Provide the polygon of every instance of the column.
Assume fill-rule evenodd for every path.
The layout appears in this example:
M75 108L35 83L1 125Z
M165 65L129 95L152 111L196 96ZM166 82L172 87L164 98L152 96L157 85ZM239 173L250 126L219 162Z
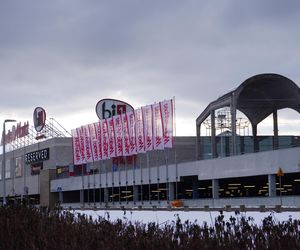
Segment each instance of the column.
M231 114L231 124L232 140L232 144L231 155L236 155L236 123L236 103L234 94L233 92L232 96L230 108Z
M63 202L63 192L61 191L59 191L59 203L62 204Z
M80 190L80 202L83 206L84 204L84 190Z
M109 199L109 190L107 186L105 189L104 187L104 202L107 203L108 203Z
M211 112L211 150L212 158L216 158L217 157L216 142L216 138L215 121L215 112L213 109Z
M196 158L194 159L198 160L202 159L203 155L202 157L201 144L201 123L200 125L196 125Z
M133 186L133 201L136 202L139 200L138 196L139 198L138 191L139 193L138 189L138 186Z
M273 143L273 150L274 150L278 149L279 145L278 136L278 117L277 110L274 110L273 113L273 128L274 132Z
M212 182L212 198L216 199L219 198L219 180L217 179L213 179Z
M257 124L252 124L252 128L253 140L253 152L259 152L259 143L257 137Z
M175 183L173 182L169 182L168 184L169 190L168 195L169 193L169 200L171 201L175 199L175 195L174 197L175 191Z
M268 188L269 196L272 197L276 196L276 175L274 174L269 174L268 177L268 184L269 182Z

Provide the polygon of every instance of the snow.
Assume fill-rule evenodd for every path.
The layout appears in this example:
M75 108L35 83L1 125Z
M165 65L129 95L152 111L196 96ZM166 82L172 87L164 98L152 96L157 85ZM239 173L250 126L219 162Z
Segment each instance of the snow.
M220 215L220 212L214 211L208 212L210 211L149 211L127 210L75 210L75 213L85 214L93 217L91 218L96 219L100 216L115 222L118 218L124 221L139 222L144 223L155 222L159 224L170 223L177 220L178 215L182 222L188 220L191 222L195 222L195 221L199 224L203 224L203 222L207 222L209 225L213 225L216 217ZM237 216L244 216L253 218L253 222L260 225L263 219L270 215L272 215L275 221L286 221L290 218L295 219L300 219L300 212L282 212L278 213L274 212L242 212ZM224 218L226 221L232 216L236 217L235 212L223 212Z

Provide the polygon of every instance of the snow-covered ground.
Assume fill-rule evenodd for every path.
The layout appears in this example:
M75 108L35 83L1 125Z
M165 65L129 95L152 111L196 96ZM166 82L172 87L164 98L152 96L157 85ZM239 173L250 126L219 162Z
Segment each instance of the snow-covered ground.
M143 211L130 211L132 210L127 211L117 210L77 210L74 212L92 216L95 219L100 216L113 221L120 219L125 221L129 221L133 222L138 221L143 223L154 222L159 224L170 223L176 220L178 215L182 221L188 220L192 222L198 221L196 222L201 225L205 220L209 225L213 225L215 218L221 213L214 211L210 212L202 211ZM300 219L300 212L283 212L279 213L273 212L241 212L238 216L243 216L252 217L254 223L260 225L263 219L271 214L276 221L287 221L290 217L293 219ZM232 216L236 216L234 212L223 212L224 220L228 220Z

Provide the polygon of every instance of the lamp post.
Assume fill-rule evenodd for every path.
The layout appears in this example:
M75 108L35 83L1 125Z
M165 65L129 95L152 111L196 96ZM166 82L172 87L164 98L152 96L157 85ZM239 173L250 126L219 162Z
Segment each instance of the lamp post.
M5 180L6 180L5 176L6 170L6 161L5 144L6 144L5 139L6 132L5 129L5 123L12 122L16 122L16 120L10 119L5 119L3 123L3 132L2 136L3 140L3 159L2 170L3 186L3 205L6 205L6 185Z

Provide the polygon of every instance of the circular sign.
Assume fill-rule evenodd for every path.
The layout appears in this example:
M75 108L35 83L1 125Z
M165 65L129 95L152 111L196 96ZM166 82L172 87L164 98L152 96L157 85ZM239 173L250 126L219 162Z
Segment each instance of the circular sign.
M33 121L35 129L37 132L41 132L45 125L46 117L46 113L44 109L40 107L36 107L33 114Z
M119 100L113 99L103 99L99 101L96 106L96 113L100 120L102 119L106 119L111 117L117 115L132 111L134 110L133 107L129 104L125 102Z

